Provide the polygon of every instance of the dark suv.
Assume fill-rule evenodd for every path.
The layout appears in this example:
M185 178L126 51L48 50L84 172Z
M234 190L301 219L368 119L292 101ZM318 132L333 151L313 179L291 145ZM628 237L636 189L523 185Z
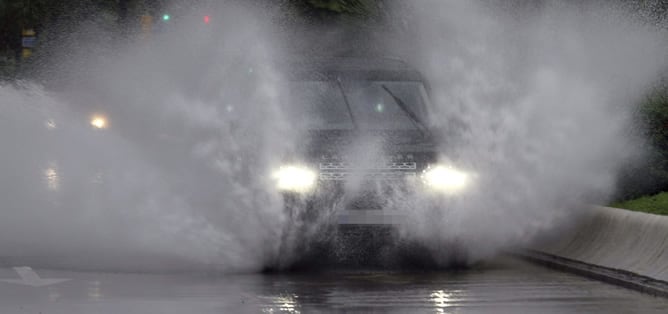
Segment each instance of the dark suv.
M290 96L284 102L295 119L295 127L304 130L299 152L287 159L274 175L278 188L283 192L286 210L291 218L284 236L284 245L302 251L316 242L340 243L335 250L351 253L352 247L365 251L368 245L386 241L395 227L408 222L406 207L413 206L415 195L426 196L456 193L465 187L469 178L466 174L447 165L438 165L437 140L430 118L430 103L427 86L419 72L411 69L403 62L389 59L332 59L293 66L287 72L291 78L288 88Z

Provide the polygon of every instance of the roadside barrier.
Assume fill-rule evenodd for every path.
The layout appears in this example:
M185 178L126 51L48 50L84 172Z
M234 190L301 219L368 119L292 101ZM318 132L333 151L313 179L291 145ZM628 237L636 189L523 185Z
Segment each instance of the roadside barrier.
M633 274L641 281L653 280L664 283L668 282L668 216L662 216L606 207L593 207L583 218L580 224L562 233L557 240L540 243L529 249L533 252L555 257L553 261L547 261L553 264L563 264L558 261L564 259L583 263L581 270L591 265L619 271L619 274Z

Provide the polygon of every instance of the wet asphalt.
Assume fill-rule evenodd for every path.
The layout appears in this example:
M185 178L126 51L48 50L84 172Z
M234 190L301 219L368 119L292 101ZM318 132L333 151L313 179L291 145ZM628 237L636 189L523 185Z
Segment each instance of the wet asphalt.
M12 282L0 281L0 313L17 314L29 313L56 314L97 313L306 313L579 313L668 313L668 300L571 274L550 269L510 257L504 257L469 269L450 270L400 271L349 269L329 269L307 272L226 275L217 273L167 274L78 272L34 268L34 272L41 279L63 278L67 281L40 287L35 287ZM14 268L0 268L0 279L19 279L19 275Z

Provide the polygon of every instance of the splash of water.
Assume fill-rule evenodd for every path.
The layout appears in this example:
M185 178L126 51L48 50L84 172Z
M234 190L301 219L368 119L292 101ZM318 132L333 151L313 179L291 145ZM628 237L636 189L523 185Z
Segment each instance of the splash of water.
M467 1L430 2L410 7L412 25L398 47L408 51L430 81L435 109L434 122L442 128L445 140L441 144L442 158L476 175L476 185L467 194L429 206L414 206L414 223L405 230L408 238L416 238L430 246L435 255L448 256L447 244L463 248L472 261L487 257L502 249L526 244L536 237L576 218L578 209L587 203L604 204L613 190L618 168L640 149L629 135L631 113L634 106L665 68L666 52L663 32L643 25L621 10L594 5L553 3L522 11L520 7L508 11L495 4Z
M282 54L273 41L265 16L226 6L209 24L187 23L112 53L72 58L71 52L55 50L56 65L67 56L71 66L51 70L66 88L47 90L32 84L0 87L0 141L5 149L0 157L0 194L3 216L0 222L0 256L34 256L47 263L73 267L152 269L174 266L214 265L225 270L256 270L276 260L285 223L282 198L276 192L268 175L284 154L293 151L299 135L285 130L290 118L276 106L283 90L282 78L271 62ZM435 123L442 128L441 159L477 175L474 187L461 197L428 201L412 194L393 201L413 219L402 231L407 239L420 241L446 262L454 247L463 249L471 260L482 259L508 247L521 245L573 218L579 204L604 201L612 189L617 168L632 155L635 147L626 133L633 104L666 63L662 34L632 22L620 12L597 7L549 6L514 16L499 8L476 2L433 2L410 5L400 13L410 17L405 34L397 41L381 38L386 50L403 52L430 80ZM348 150L362 165L383 154L377 142L362 139ZM94 114L106 119L103 124L89 125ZM361 182L352 180L345 188L359 190Z
M206 266L229 270L256 270L275 258L282 225L284 221L282 199L271 187L270 170L290 147L292 138L276 105L280 90L280 78L268 58L277 54L257 15L239 7L225 6L216 25L185 24L102 56L81 56L72 69L58 69L64 73L58 88L46 90L37 85L0 86L2 121L0 140L3 144L1 192L3 218L0 222L0 256L34 257L44 263L80 268L130 269L135 270ZM55 64L72 47L64 46L57 49Z

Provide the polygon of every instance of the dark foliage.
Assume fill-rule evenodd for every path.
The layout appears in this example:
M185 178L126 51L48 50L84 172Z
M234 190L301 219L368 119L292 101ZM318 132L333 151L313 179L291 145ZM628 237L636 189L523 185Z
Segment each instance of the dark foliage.
M617 192L615 197L617 201L621 201L639 197L645 195L652 195L664 191L668 191L668 86L664 83L655 88L640 105L636 115L636 123L644 140L644 147L646 152L640 161L636 161L628 165L620 172Z

